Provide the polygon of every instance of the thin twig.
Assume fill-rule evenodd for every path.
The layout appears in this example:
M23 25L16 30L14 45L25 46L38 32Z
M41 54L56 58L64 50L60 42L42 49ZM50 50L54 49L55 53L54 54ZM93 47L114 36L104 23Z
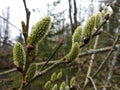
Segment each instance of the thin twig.
M28 8L27 7L26 2L27 1L23 0L24 6L26 13L26 34L28 34L29 26L30 14L30 12Z
M96 72L92 75L93 78L98 74L104 65L107 61L111 55L115 48L115 46L117 43L119 39L119 35L118 35L115 40L115 42L114 42L112 47L105 59L100 65Z
M95 54L92 54L91 58L88 69L85 82L84 81L84 85L83 88L87 85L88 81L88 78L86 78L90 76L93 63L95 56ZM96 49L98 42L99 36L97 36L95 42L94 47L93 45L93 49ZM85 89L83 89L83 90L84 90Z
M60 42L57 46L52 54L46 62L41 68L40 71L44 68L55 55L56 53L63 44L63 39L64 41L63 37Z
M91 82L95 90L97 90L97 88L92 78L93 77L88 76L90 77L87 77Z
M14 68L9 70L1 72L0 71L0 75L4 75L15 71L18 69Z
M21 32L23 31L17 27L5 18L1 16L0 17L1 18L6 21L12 26Z
M42 71L37 73L35 76L35 77L32 78L26 85L26 87L32 82L43 75L47 73L55 67L61 64L65 64L70 62L68 61L64 62L64 63L62 62L66 60L66 58L64 57L52 65L50 66L46 69Z

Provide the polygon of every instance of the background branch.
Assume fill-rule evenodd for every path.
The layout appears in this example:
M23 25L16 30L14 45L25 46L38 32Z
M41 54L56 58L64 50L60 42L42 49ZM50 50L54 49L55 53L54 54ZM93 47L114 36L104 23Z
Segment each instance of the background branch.
M90 77L92 67L94 59L95 59L95 54L92 54L91 59L89 63L89 65L86 77L84 84L83 88L87 85L88 81L88 78L87 77ZM95 42L93 48L94 49L96 49L98 43L99 37L98 35L95 40Z

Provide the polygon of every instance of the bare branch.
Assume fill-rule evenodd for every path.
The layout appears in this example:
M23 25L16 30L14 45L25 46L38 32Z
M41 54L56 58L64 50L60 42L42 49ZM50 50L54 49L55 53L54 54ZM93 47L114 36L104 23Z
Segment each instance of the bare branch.
M87 77L91 82L93 84L94 90L97 90L97 88L92 78L93 77L88 76L90 77Z
M4 75L18 70L15 68L5 71L1 72L0 71L0 75Z
M1 18L6 21L12 26L21 32L21 29L20 29L13 24L5 18L1 16L0 17Z
M90 76L93 63L95 56L95 54L92 54L91 59L89 63L88 71L87 71L86 80L85 80L83 88L87 85L88 81L88 80L87 76L88 78ZM98 42L99 36L97 36L95 42L94 47L93 45L93 49L96 49Z
M101 64L97 70L93 75L92 77L95 77L99 72L107 61L108 60L109 60L110 55L111 55L115 48L115 46L117 43L119 39L119 34L116 38L115 42L114 42L112 47L105 59Z

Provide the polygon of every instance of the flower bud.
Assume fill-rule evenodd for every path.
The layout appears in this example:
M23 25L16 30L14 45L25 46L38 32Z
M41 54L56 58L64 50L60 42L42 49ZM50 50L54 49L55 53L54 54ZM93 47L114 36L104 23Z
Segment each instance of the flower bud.
M82 32L82 28L83 27L79 26L75 29L73 36L72 37L72 43L78 42L79 43L83 40L81 38Z
M95 26L93 27L98 28L99 26L102 22L102 16L101 12L97 12L95 15Z
M86 22L86 23L83 29L83 33L82 36L85 37L91 37L92 34L95 29L94 25L95 27L95 16L93 14Z
M59 90L65 90L65 82L62 82L60 85Z
M79 45L76 41L72 46L70 51L67 55L67 60L73 60L77 57L79 50Z
M60 79L62 76L62 72L59 72L57 75L57 79Z
M57 76L55 71L53 74L52 72L51 79L49 80L53 81L57 80Z
M44 89L49 89L51 85L51 81L47 81L44 86Z
M70 88L67 84L65 87L65 90L70 90Z
M13 57L14 63L16 66L17 67L22 69L23 71L23 66L25 65L25 61L26 57L24 48L21 44L21 43L18 42L14 45L13 50Z
M76 83L75 78L76 77L72 77L70 81L70 87L73 88L71 87L75 86L75 81Z
M51 21L51 18L50 17L46 17L44 18L36 24L32 31L32 32L28 38L27 37L27 41L28 47L30 45L35 46L37 42L38 44L38 41L41 42L43 38L47 35L50 25Z
M51 90L58 90L58 85L56 83Z

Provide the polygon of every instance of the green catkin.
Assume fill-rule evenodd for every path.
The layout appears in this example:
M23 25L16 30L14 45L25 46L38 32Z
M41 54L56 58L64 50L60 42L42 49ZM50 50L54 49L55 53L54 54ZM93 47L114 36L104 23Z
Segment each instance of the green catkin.
M95 25L95 16L93 14L86 22L86 23L83 29L83 35L82 33L83 38L87 37L91 37L92 34L95 29L94 27Z
M82 34L82 27L80 26L78 26L75 30L74 34L72 36L72 43L78 42L79 44L82 40L81 36Z
M48 15L48 17L45 17L40 21L36 24L32 31L30 35L27 39L27 43L28 45L32 45L34 47L37 43L42 41L42 40L47 34L48 33L51 21L51 19Z
M59 90L65 90L65 82L62 82L60 85Z
M58 90L58 85L56 83L52 88L52 90Z
M32 63L34 64L31 64L27 71L25 78L26 83L27 82L31 80L35 74L36 72L36 68L37 70L36 64Z
M50 80L54 82L56 79L57 81L57 75L55 71L53 74L52 72L51 79Z
M44 86L44 89L49 89L51 85L51 81L47 81Z
M65 88L65 90L70 90L70 89L69 85L66 85Z
M97 12L95 15L95 27L94 25L95 29L99 27L99 26L102 22L102 16L101 12Z
M70 81L70 87L73 88L71 87L75 86L75 81L76 83L75 78L76 77L72 77Z
M62 72L59 72L57 75L57 79L60 79L62 76Z
M70 50L70 51L67 55L66 59L70 61L73 60L77 57L79 50L79 45L76 41L75 44L74 42Z
M25 64L25 59L26 57L24 47L21 45L22 44L18 42L14 45L13 50L13 57L14 63L16 66L17 67L23 69L23 68Z

